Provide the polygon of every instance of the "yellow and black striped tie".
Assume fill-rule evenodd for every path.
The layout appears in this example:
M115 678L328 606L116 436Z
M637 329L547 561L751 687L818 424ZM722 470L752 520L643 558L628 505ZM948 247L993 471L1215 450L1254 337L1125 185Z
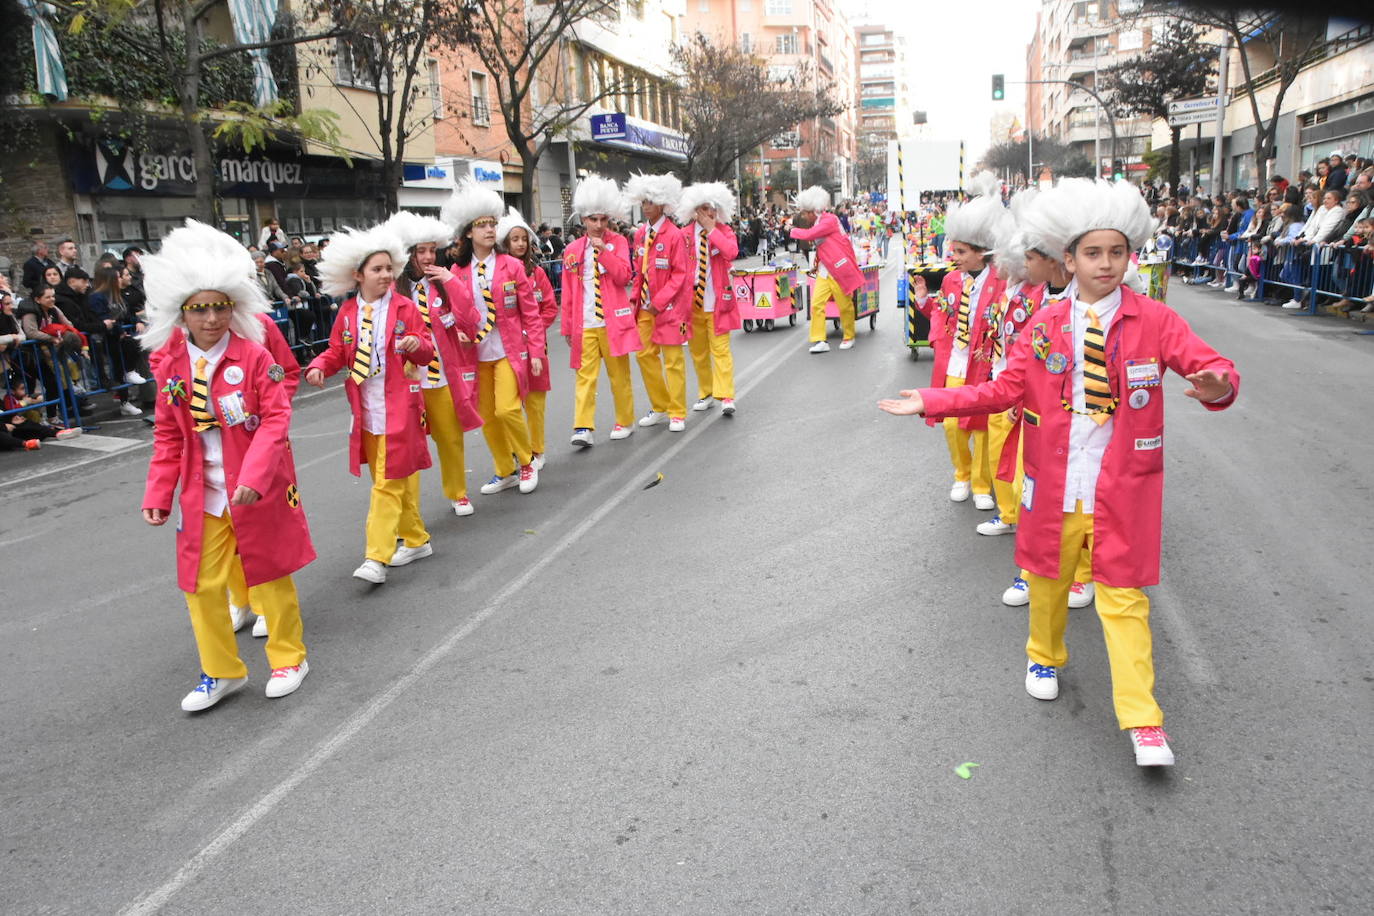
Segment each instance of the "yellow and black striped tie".
M594 312L596 320L604 323L604 307L597 249L592 246L590 262L590 267L593 277L595 312Z
M486 315L484 325L477 337L479 343L486 338L493 328L496 322L496 311L491 286L486 277L486 261L479 261L477 265L479 285L482 289L483 298L486 306Z
M995 326L991 329L992 337L992 359L994 363L1001 359L1004 349L1003 335L1005 328L1005 320L1010 309L1010 303L1004 298L1000 303L1002 307L998 313L999 317Z
M970 330L969 328L970 300L975 281L973 277L965 275L963 283L963 287L957 316L956 337L956 342L960 347L967 348L969 341Z
M694 308L703 308L707 284L707 274L709 263L708 237L704 228L698 227L699 243L697 258L697 265L696 280L694 288Z
M1091 417L1099 425L1104 424L1110 417L1114 409L1105 357L1105 334L1095 311L1089 309L1085 315L1089 323L1085 330L1083 350L1083 370L1085 406Z
M205 371L208 363L204 356L197 358L195 363L189 407L194 424L194 430L199 432L218 427L219 423L209 408L209 389Z
M650 252L654 243L655 233L653 227L647 227L643 253L641 261L641 271L642 283L641 302L644 307L652 305L649 277Z
M355 356L350 372L350 378L358 385L362 385L372 374L373 327L372 322L372 305L366 303L363 307L363 317L360 321Z
M424 321L425 326L427 330L433 331L428 302L428 294L426 285L424 281L420 281L416 287L416 303ZM435 357L427 366L427 380L431 386L436 386L441 380L441 366L436 346Z

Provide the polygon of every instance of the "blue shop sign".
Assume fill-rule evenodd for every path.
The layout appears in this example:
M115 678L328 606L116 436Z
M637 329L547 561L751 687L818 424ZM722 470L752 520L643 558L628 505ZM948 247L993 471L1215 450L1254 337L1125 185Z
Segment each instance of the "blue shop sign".
M625 139L627 135L626 115L621 112L591 116L591 138L595 141L599 141Z
M624 113L591 116L591 140L620 148L686 161L690 142L685 136L665 129L658 129L629 122Z

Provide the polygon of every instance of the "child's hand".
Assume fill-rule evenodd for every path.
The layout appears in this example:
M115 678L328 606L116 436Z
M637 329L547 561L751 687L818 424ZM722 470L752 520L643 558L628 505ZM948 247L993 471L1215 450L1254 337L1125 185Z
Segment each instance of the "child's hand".
M408 353L414 352L418 348L420 344L419 338L413 335L407 335L399 340L396 344L396 348L399 352Z
M918 274L912 282L912 287L911 292L913 297L919 299L923 299L928 297L928 288L926 279Z
M153 526L160 526L166 523L170 514L167 511L159 509L143 509L142 512L145 522Z
M878 408L893 415L904 416L923 415L925 408L924 403L918 390L901 390L899 399L885 399L878 402Z
M1194 386L1183 392L1188 396L1207 403L1217 402L1229 397L1233 390L1229 377L1229 372L1224 372L1219 375L1211 370L1203 370L1185 377Z
M307 370L305 377L305 381L309 384L317 388L323 388L325 381L323 371L315 367Z

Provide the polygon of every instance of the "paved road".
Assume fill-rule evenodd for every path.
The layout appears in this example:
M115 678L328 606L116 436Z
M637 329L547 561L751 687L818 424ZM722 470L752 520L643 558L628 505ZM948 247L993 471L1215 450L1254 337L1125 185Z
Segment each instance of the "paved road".
M850 351L809 357L802 328L735 336L741 393L738 417L694 416L681 436L657 428L574 455L566 442L572 380L561 344L550 411L551 459L537 493L478 497L475 517L448 517L434 476L423 487L437 552L374 590L348 577L360 556L367 488L344 470L345 409L337 391L299 402L293 440L320 559L298 576L313 672L296 696L268 702L261 644L241 634L251 688L201 717L176 708L197 673L193 644L172 575L171 535L137 519L147 446L38 478L15 460L0 465L0 531L8 582L0 624L0 784L3 788L2 910L7 913L625 913L1358 913L1372 910L1369 739L1374 732L1374 670L1369 653L1374 431L1367 402L1374 337L1174 285L1173 304L1246 373L1241 403L1218 416L1197 409L1171 378L1164 584L1153 590L1159 694L1180 761L1170 772L1140 772L1112 719L1101 633L1090 612L1074 612L1061 699L1032 701L1021 688L1025 614L997 603L1010 574L1010 539L976 537L977 510L947 502L949 470L938 432L875 411L878 397L928 378L930 360L909 361L892 311ZM473 486L491 473L482 440L468 438ZM981 764L966 781L952 770L963 761Z

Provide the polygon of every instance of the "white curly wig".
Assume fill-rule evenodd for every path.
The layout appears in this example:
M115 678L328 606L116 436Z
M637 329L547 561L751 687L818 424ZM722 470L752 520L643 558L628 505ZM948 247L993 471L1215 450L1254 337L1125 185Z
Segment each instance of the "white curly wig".
M475 220L484 217L488 217L499 220L505 213L505 205L500 195L495 191L478 185L470 179L462 179L441 209L440 219L450 227L453 238L461 237Z
M496 245L504 251L506 246L506 241L511 231L517 228L523 228L526 232L532 246L537 246L534 231L515 207L511 207L506 214L498 222L496 228Z
M649 203L663 206L665 213L670 216L676 212L683 189L681 181L673 174L649 175L638 173L630 177L625 183L623 193L630 204Z
M629 212L619 188L614 180L595 174L591 174L578 181L573 198L573 213L580 217L584 216L603 215L622 222L628 219Z
M1104 229L1116 230L1126 237L1130 248L1137 249L1149 238L1153 224L1149 208L1138 190L1127 182L1113 182L1083 178L1063 179L1056 187L1041 194L1026 213L1024 224L1029 235L1046 246L1045 255L1056 258L1072 247L1087 232Z
M813 185L798 193L793 204L801 211L814 211L819 212L829 209L831 202L830 194L821 186Z
M385 229L393 233L405 248L410 249L422 243L434 243L445 248L452 239L453 232L446 223L438 219L402 210L394 214L382 224Z
M1008 221L1000 233L998 241L994 249L994 259L998 272L1009 284L1027 280L1027 273L1025 260L1026 250L1026 237L1024 232L1015 226L1014 222Z
M332 234L317 263L320 276L320 285L324 292L334 297L345 297L357 287L355 275L372 255L383 251L391 257L393 269L398 275L410 259L408 250L399 237L383 223L365 230L346 228Z
M716 211L717 221L728 223L733 220L736 207L736 197L727 185L721 182L693 183L683 191L679 204L679 212L684 224L693 220L697 208L704 204L713 207Z
M996 248L1000 225L1010 217L1000 198L1000 181L993 173L985 171L972 178L969 183L970 193L974 195L971 201L950 207L946 219L946 247L951 242L958 241L983 250Z
M157 254L147 255L142 259L146 305L147 330L139 337L142 347L151 352L163 347L175 328L186 328L181 307L195 293L210 291L222 293L235 303L229 328L239 336L260 344L264 339L264 330L256 315L270 312L270 305L257 280L254 261L244 246L230 236L194 219L187 219L184 226L174 230L165 237Z

